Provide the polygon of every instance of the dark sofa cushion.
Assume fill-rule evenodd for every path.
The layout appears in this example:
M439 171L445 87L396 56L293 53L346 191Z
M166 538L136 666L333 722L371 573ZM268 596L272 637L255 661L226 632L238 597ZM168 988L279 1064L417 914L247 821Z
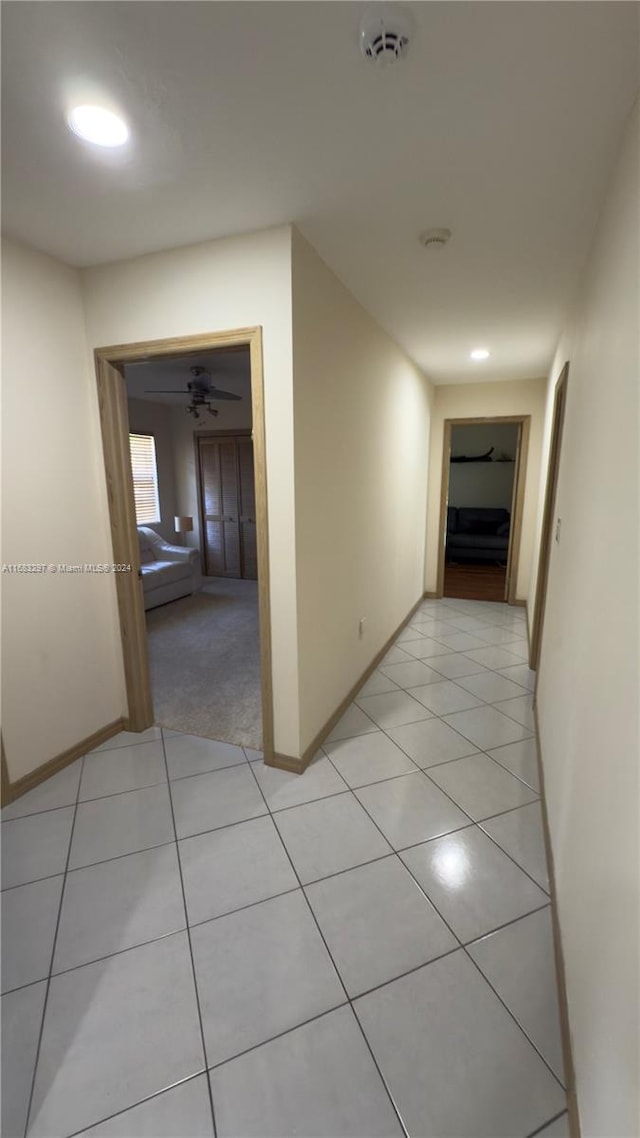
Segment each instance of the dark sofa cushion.
M506 521L499 525L496 531L497 536L505 537L509 537L510 527L510 522Z
M510 518L509 511L501 508L479 507L459 507L458 512L458 524L457 529L459 533L467 533L483 535L490 534L495 535L499 526L505 523L509 523Z
M456 532L458 520L458 509L455 507L447 507L447 530L450 534Z
M504 551L508 549L508 538L500 537L495 534L483 535L481 541L478 534L470 533L456 534L451 541L447 543L447 549L452 553L458 550L472 551L485 549L487 550Z

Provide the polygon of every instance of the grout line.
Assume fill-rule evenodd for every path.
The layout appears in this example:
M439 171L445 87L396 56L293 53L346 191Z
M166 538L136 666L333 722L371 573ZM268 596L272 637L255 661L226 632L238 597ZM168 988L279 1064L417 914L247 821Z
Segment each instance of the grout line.
M114 791L107 794L97 795L90 798L82 799L78 799L78 806L81 807L92 802L100 802L108 799L121 797L127 794L132 794L147 790L154 789L159 786L165 786L167 783L166 777L156 782L119 791Z
M544 1130L554 1122L562 1118L569 1113L566 1108L565 1110L548 1119L543 1125L528 1135L527 1138L536 1138L536 1136L541 1135L544 1137Z
M207 1055L203 1019L193 951L192 939L188 921L188 911L181 860L180 848L177 833L176 823L170 782L169 784L169 798L180 884L186 928L187 940L191 964L192 974L201 1041L203 1062L206 1070L207 1060ZM210 1082L207 1075L207 1087L211 1112L214 1138L216 1138L217 1131L214 1106ZM162 744L167 779L169 783L168 772L168 765L165 742L163 737Z
M154 736L148 739L134 738L126 742L112 746L101 746L85 753L82 758L89 758L116 750L121 750L131 746L145 745L151 743L162 741L162 736ZM154 724L158 729L161 730L160 725ZM129 734L138 735L136 731Z
M227 1065L275 1041L333 1013L349 1006L348 1000L316 1014L291 1027L285 1029L266 1039L254 1044L235 1054L219 1061L206 1069L210 1072L214 1072Z
M84 767L85 756L81 760L81 767L71 825L59 903L50 958L40 1025L37 1047L34 1060L23 1135L28 1133L31 1116L36 1079L39 1063L52 977L52 972L56 949L64 900L66 883L74 836L80 789Z
M542 903L537 905L516 917L504 922L482 934L470 940L463 942L463 948L468 949L487 939L496 933L500 932L514 924L546 909L550 908L550 899L546 898Z
M494 993L497 998L521 1031L551 1074L566 1095L566 1088L543 1054L508 1005L482 970L471 954L465 946L465 952L469 960L471 960L474 966Z
M242 767L252 761L259 762L263 760L249 760L244 753L242 759L208 770L194 772L186 775L170 776L165 775L159 781L98 795L94 795L88 798L77 798L78 804L81 806L89 802L101 801L107 798L118 797L126 794L148 789L168 783L176 782L237 767ZM70 802L40 810L29 811L11 818L0 817L2 825L18 822L28 817L33 817L58 810L67 809L74 806L75 800ZM93 752L75 761L84 762L85 757L93 757ZM150 742L163 743L161 738ZM102 756L103 752L97 752L98 757ZM111 750L103 753L111 755ZM117 751L125 748L112 748ZM13 803L6 808L9 809Z
M206 1066L201 1070L165 1087L114 1113L102 1119L98 1122L91 1123L89 1129L110 1121L170 1091L202 1077L208 1082L207 1071ZM74 1138L87 1134L87 1128L85 1127L73 1132L66 1138Z
M534 878L532 874L526 869L505 849L498 842L491 834L484 830L481 823L479 825L483 832L506 857L510 860L540 889L544 892L546 896L550 897L550 893L549 889ZM534 803L530 803L526 805L531 805ZM513 811L509 811L505 813L510 813Z
M397 850L393 849L380 857L335 872L290 888L224 912L205 917L200 920L188 922L188 927L192 929L200 927L264 904L268 902L297 891L301 888L305 890L314 885L391 858L398 858L406 868L402 853L449 835L439 835L424 842ZM185 932L187 927L186 920L184 925L159 934L112 951L51 972L51 978L64 975L137 949ZM548 898L543 904L500 925L490 929L469 941L461 941L460 944L464 947L475 945L507 927L518 922L535 913L549 907L550 903ZM426 961L407 970L350 998L357 999L404 976L457 950L459 946ZM48 978L44 975L2 992L2 996L14 993L41 983ZM469 826L464 829L473 828Z
M11 824L14 822L19 822L28 817L36 817L41 814L53 813L57 811L71 808L75 805L75 800L61 805L47 808L43 810L38 810L32 811L12 817L1 817L1 823L3 827ZM10 809L13 804L11 802L6 809ZM16 803L21 799L15 799Z
M256 783L259 788L276 829L283 848L298 882L312 919L317 929L333 967L339 983L343 990L348 1004L361 1033L372 1060L388 1096L403 1132L406 1138L410 1138L407 1128L387 1082L379 1066L372 1049L353 1007L353 1003L350 997L315 913L307 895L293 860L278 828L256 775L253 771ZM349 791L353 796L353 792Z
M387 735L391 742L402 751L402 752L413 764L416 768L416 770L397 775L390 776L367 783L357 787L351 787L347 784L342 775L335 765L330 755L321 748L320 749L325 756L331 763L332 767L345 784L345 789L325 796L289 806L273 811L267 806L267 813L274 816L274 821L276 815L314 803L320 802L326 799L340 796L348 792L354 793L367 787L377 785L382 782L393 781L394 779L406 777L420 772L429 778L428 771L434 767L438 767L448 765L453 762L458 762L462 758L469 758L482 754L491 759L493 757L486 752L478 750L469 755L454 759L445 760L435 764L428 768L420 768L411 757L397 742ZM436 783L434 779L429 779L450 801L470 819L469 824L480 826L485 822L504 815L533 804L540 801L539 791L537 791L504 767L500 767L534 793L537 796L529 802L501 811L480 820L475 820L445 791ZM126 857L134 856L139 853L147 852L173 844L173 838L170 841L156 844L109 857L105 858L79 866L69 867L67 873L74 873L92 868L95 865L99 865L103 864ZM208 834L232 828L268 815L266 813L261 815L245 818L207 830L200 831L178 838L178 843L188 841L193 838L202 837ZM498 847L508 857L541 888L546 889L529 874L527 870L516 861L507 850L505 850L494 840L490 834L486 834ZM62 874L52 874L42 878L36 878L26 882L22 882L13 886L9 886L2 892L7 892L14 889L21 888L25 885L33 884L42 880L48 880ZM410 848L413 846L423 844L421 841L417 843L412 843L411 847L402 847L403 849ZM437 837L446 836L446 833L450 833L457 832L452 830L436 836ZM383 729L379 729L381 734L387 734ZM456 828L458 830L465 828L461 826ZM367 735L357 737L364 739ZM425 842L434 839L424 839ZM345 742L348 740L340 740L340 742ZM205 773L218 773L214 771ZM125 793L135 793L133 792L122 792ZM376 858L370 860L379 860Z
M398 688L402 693L408 696L415 701L422 710L428 713L415 720L410 720L405 723L393 725L395 727L414 725L418 723L425 722L437 716L422 703L414 698L407 689ZM379 696L370 696L365 698L376 699L380 696L394 694L392 691L385 693L379 693ZM353 702L358 708L366 714L365 710L357 702L358 697L356 696ZM385 730L380 724L375 721L378 730ZM330 740L333 742L341 742L345 740ZM367 732L367 734L373 734L373 732Z
M135 856L140 853L149 852L155 849L161 849L174 844L173 839L165 842L156 843L150 846L145 846L139 849L132 850L78 866L73 866L68 869L69 874L78 872L89 869L96 865L100 865L130 857Z
M272 811L256 775L251 762L245 755L245 758L256 782L266 806L267 814L275 825L276 831L285 851L286 855L290 862L294 873L311 912L314 921L336 971L336 973L347 997L347 1002L355 1013L353 1006L353 1000L349 997L339 972L321 929L306 895L305 888L313 882L309 882L304 885L302 883L277 826L275 815L285 812L290 809L296 809L300 806L311 804L313 802L323 801L325 798L336 797L348 792L352 794L353 798L358 802L373 823L387 842L388 840L383 832L358 798L355 791L363 789L367 785L376 785L380 782L390 781L400 777L405 777L405 774L397 775L377 780L372 783L365 784L361 787L353 788L349 787L341 773L336 767L332 760L330 755L326 755L333 768L341 779L345 782L345 790L336 792L336 794L326 795L318 799L310 799L309 802L296 804L288 807L284 807L280 810ZM171 810L174 829L175 838L172 842L164 843L159 843L158 846L146 847L147 849L160 848L172 844L176 846L177 851L183 902L187 924L186 929L188 936L189 944L196 995L200 1023L204 1057L206 1062L206 1049L204 1043L204 1034L200 1006L199 996L191 943L191 939L189 931L190 927L196 927L201 924L207 923L211 920L216 920L241 910L232 910L228 913L220 914L216 917L208 918L203 921L195 922L193 926L189 925L186 904L186 898L184 888L184 883L180 858L180 851L179 846L181 841L207 833L213 833L220 829L225 829L231 826L243 824L243 822L254 820L252 819L242 819L224 826L218 827L214 827L213 830L202 831L198 834L186 836L184 839L178 839L175 824L175 817L171 793L171 781L180 781L185 778L198 776L182 776L177 780L169 780L168 775L168 765L166 759L166 752L164 748L164 739L162 739L163 745L163 751L165 759L165 766L167 770L167 781L169 785ZM76 814L79 803L79 795L81 783L81 778L79 781L69 841L66 864L63 874L63 886L61 891L61 895L53 947L51 957L51 962L47 984L47 990L44 1003L38 1045L34 1067L27 1117L27 1127L29 1122L32 1105L32 1101L35 1083L36 1072L38 1063L48 999L49 987L52 976L52 972L53 962L58 934L58 930L60 921L66 881L66 877L69 872L77 872L77 870L83 868L88 869L94 864L103 864L103 862L97 862L91 863L87 866L77 867L73 870L69 870L69 863L74 832ZM378 1065L368 1040L356 1014L356 1021L359 1026L364 1039L373 1061L385 1087L406 1134L406 1129L403 1123L398 1109L388 1087L385 1079ZM428 964L459 950L454 948L438 957L424 963L409 971L382 983L353 998L354 999L359 999L380 987L384 987L398 979L412 972L428 966ZM534 788L530 788L527 783L494 759L496 765L537 794L537 798L530 803L510 808L510 809L491 816L491 818L502 816L503 814L512 813L518 809L522 809L524 805L533 805L534 801L539 801L539 794ZM418 881L413 876L413 875L405 864L405 868L429 903L439 915L447 927L454 937L458 945L466 951L466 945L462 943L442 916ZM522 919L531 913L527 913L515 918L511 921L504 924L477 938L473 941L467 942L469 946L477 943L488 936ZM450 795L443 791L441 787L437 787L440 791L446 795L459 810L469 818L469 824L459 829L466 829L472 827L481 828L481 823L470 817ZM483 830L481 832L485 834L501 851L506 856L540 888L539 883L534 881L530 874L511 857L492 837ZM393 856L399 857L399 851L391 847L389 853L384 854L379 858L371 859L371 862L361 864L367 864ZM350 866L343 870L337 871L336 874L328 874L323 878L315 879L319 881L327 879L348 872L360 866ZM516 1022L527 1038L526 1034L507 1006L502 1000L491 984L489 986L506 1009L511 1018ZM408 773L416 773L420 770L429 779L428 768L421 768L408 754L407 757L416 768L415 772L405 772ZM117 855L113 858L104 859L104 861L117 860L123 857L130 856L135 856L136 853L145 852L142 850L135 850L125 854ZM403 847L403 849L410 849L416 846L422 845L429 841L436 840L447 835L437 835L422 842L416 843L412 846L408 847ZM163 939L167 936L172 935L185 930L181 929L164 934L160 937L153 938L149 941L142 942L142 944L152 943L153 940ZM125 949L119 950L115 953L107 954L108 955L97 959L106 959L111 955L116 955L142 945L133 945ZM396 747L400 746L386 733L385 729L376 724L375 729L386 735ZM272 1038L278 1038L304 1025L305 1024L298 1024L292 1028L288 1028L287 1030ZM240 907L241 909L252 907L256 904L261 904L275 898L264 898L258 902L254 902L249 905ZM199 1076L202 1072L197 1073L173 1085L174 1086L181 1085L181 1083L189 1081L194 1078ZM139 1101L148 1101L149 1099L157 1097L158 1094L164 1093L172 1087L168 1087L150 1096L146 1099ZM533 1133L529 1138L533 1138L533 1134L537 1134L546 1126L550 1124L555 1119L550 1119L544 1125ZM233 1056L219 1064L216 1064L214 1068L209 1068L212 1070L238 1057L239 1056ZM459 761L456 759L446 760L431 766L437 766L446 765L450 762ZM479 967L472 958L469 953L467 953L474 964L487 983L489 983ZM549 902L545 901L544 905L540 906L530 912L537 912L544 908L548 907ZM212 1116L214 1111L213 1102L211 1095L211 1088L209 1084L209 1092L211 1104ZM477 749L474 754L480 753L487 755L490 759L494 757L486 752ZM19 821L24 817L35 816L33 815L23 815L18 818L12 819L6 821ZM523 695L527 695L531 696L531 692L527 689L523 687ZM61 875L58 874L50 874L47 878L34 880L44 880ZM333 1008L319 1014L326 1015L337 1009ZM20 888L22 884L29 884L32 882L25 882L20 885L8 887L11 889L16 888ZM483 670L494 672L500 674L498 669L490 669L486 668ZM266 1040L254 1046L257 1047L262 1046L271 1040ZM110 748L104 753L110 753L121 748ZM443 676L443 679L452 682L456 682L450 677ZM430 718L440 719L442 721L442 717L433 714ZM555 1118L561 1117L566 1112L560 1112ZM521 663L526 667L526 661L517 661L518 664ZM235 763L228 766L237 766L242 765L241 763ZM38 811L34 813L47 813L51 811ZM556 1081L560 1082L554 1072L552 1072ZM223 766L223 768L217 768L215 770L230 769ZM33 984L42 982L41 980L30 982ZM397 690L407 691L407 689L401 687ZM64 809L64 807L55 807L51 809ZM433 784L437 786L434 779L430 779ZM130 791L124 791L116 793L130 793ZM453 653L452 651L451 655L459 654L464 655L463 653ZM198 772L201 773L216 773L216 771L210 772ZM127 1106L125 1112L133 1107ZM124 1111L117 1111L116 1114L124 1113ZM462 691L467 691L458 684ZM287 890L286 893L296 891L294 890ZM84 965L77 965L76 968L86 966ZM273 897L281 896L284 894L277 894ZM68 969L63 972L75 970L76 969ZM364 733L364 738L368 734L372 732ZM24 985L20 987L27 987L32 985ZM87 961L86 965L94 961ZM544 1059L545 1066L549 1066ZM111 795L107 795L102 797L111 797ZM321 1018L316 1016L311 1019ZM419 662L426 663L426 661L416 661ZM511 744L503 744L503 746L507 746ZM80 760L84 764L84 758ZM482 819L483 822L490 819ZM137 789L148 789L146 788L134 788ZM401 862L404 866L404 863L400 857ZM93 799L84 801L95 801ZM422 720L423 723L429 720ZM245 1051L239 1054L246 1054ZM437 672L437 667L433 669ZM399 749L405 753L401 747ZM465 758L471 756L461 756ZM263 817L266 815L261 815L258 817ZM447 831L451 833L457 831ZM251 1048L247 1050L252 1050L256 1048ZM215 1116L214 1118L214 1128L215 1126ZM154 785L163 785L161 784L151 784ZM312 1022L310 1020L303 1022ZM534 1044L531 1044L537 1050ZM55 973L58 975L63 973ZM11 989L13 991L19 989ZM345 1006L341 1004L339 1007ZM342 743L342 740L337 741ZM473 744L474 748L477 745ZM96 1122L91 1125L96 1125ZM116 1117L114 1115L109 1117ZM137 1103L132 1106L138 1105Z
M563 1085L553 1071L537 1047L530 1038L511 1010L487 978L471 955L467 950L467 946L461 939L439 908L428 894L423 886L415 876L409 866L401 859L403 864L424 896L454 937L460 947L485 981L494 993L511 1018L537 1053L564 1091L565 1089ZM361 803L374 825L377 825L374 818L371 816L365 806ZM428 964L422 966L428 968ZM529 912L539 911L536 909ZM539 907L542 908L546 907L546 905ZM506 927L506 925L499 927Z
M459 761L462 759L474 757L479 754L484 755L491 760L506 773L511 775L515 780L525 786L536 795L536 800L540 800L540 792L531 786L522 779L506 768L496 760L493 757L489 752L478 747L475 743L449 724L442 716L434 715L430 718L438 720L451 730L461 737L467 743L476 749L468 755L458 756L459 758L443 760L441 762L430 764L430 767L419 767L416 761L389 733L389 731L383 727L377 728L389 738L392 743L402 751L423 773L429 777L428 772L432 768ZM437 788L446 794L458 809L463 809L458 802L454 799L436 783L435 779L429 779ZM490 818L496 817L503 813L507 813L524 805L528 805L531 803L524 803L504 811L498 811L494 816L493 814L482 820L487 820ZM391 776L387 779L376 780L375 782L388 781L392 778L403 777L403 775ZM362 789L367 785L374 785L374 783L369 783L361 785L363 787L351 788L355 790ZM522 739L513 742L526 742L528 737ZM324 753L331 759L329 754L325 749ZM509 746L514 744L501 744L501 746ZM388 730L397 730L395 727ZM360 737L364 736L354 736L351 738ZM469 816L467 811L462 811ZM529 736L535 739L535 735ZM476 819L472 819L477 825ZM404 772L408 774L414 772ZM487 704L484 706L493 706ZM426 720L421 722L428 722Z
M465 942L464 947L467 948L475 946L490 938L493 934L522 921L534 914L550 908L550 897L543 904L516 917L470 940Z
M472 825L480 829L482 822L490 821L505 814L512 813L516 810L524 808L524 806L529 806L540 802L539 796L527 803L522 804L518 806L509 808L508 810L502 811L478 821L474 819L454 800L448 792L443 789L436 783L434 779L428 777L428 769L420 768L422 772L437 789L449 799L455 807L463 813L469 820L469 825L462 826L458 827L453 830L446 831L441 834L435 835L431 838L425 839L421 842L413 843L409 846L401 847L402 850L413 848L426 843L427 841L431 841L441 837L445 837L452 833L459 832L464 829L468 828ZM523 873L540 889L548 896L548 890L537 881L510 853L506 850L488 833L482 829L483 834L490 839L503 854ZM364 785L363 787L354 788L352 791L360 805L366 810L363 804L358 797L355 791L365 789ZM433 765L446 765L450 762L454 762L459 760L447 760L445 763ZM395 778L407 777L406 775L392 776ZM326 755L331 763L334 765L330 755ZM487 754L484 752L475 752L478 754ZM384 834L385 840L390 841ZM373 783L365 785L379 785ZM475 756L462 756L467 758ZM393 781L391 779L381 781ZM372 817L371 820L377 825ZM492 758L488 754L487 758ZM394 852L400 852L398 849ZM412 774L415 772L408 772Z
M68 967L51 972L51 979L68 974L126 953L137 949L185 932L186 924L180 928L172 929L158 935L112 951ZM43 977L38 981L33 981L10 991L16 991L26 987L30 987L34 983L40 982L47 977Z
M530 806L541 801L539 792L535 792L537 797L526 803L521 804L503 811L499 811L494 814L480 820L473 819L469 813L446 791L432 778L428 775L429 768L425 769L421 768L423 773L435 787L439 790L461 811L470 819L472 824L480 828L483 822L491 821L495 818L501 817L506 814L512 813L527 806ZM501 851L522 872L547 895L549 895L546 888L540 885L526 869L506 850L488 833L483 829L482 831ZM482 754L491 759L491 757L487 752L479 751L476 754ZM436 766L447 765L446 762L441 764L433 764ZM463 758L476 757L473 755L463 756ZM458 831L452 830L447 833L453 833ZM450 760L447 762L454 762L459 760ZM419 845L424 843L414 843L414 845ZM441 838L447 834L439 835ZM460 827L457 829L462 829L467 827ZM411 847L402 847L405 848L413 848Z
M43 881L52 880L57 877L64 876L64 868L62 868L55 873L47 875L43 877L38 877L12 885L4 887L1 891L1 895L3 895L32 884L38 883Z
M244 756L241 760L226 764L222 766L216 767L206 770L198 771L187 774L183 774L175 776L169 776L168 781L170 784L178 782L184 782L189 779L201 777L211 774L219 773L219 771L237 768L243 768L250 763Z
M291 810L299 809L301 807L324 801L342 796L351 789L345 782L345 788L316 798L312 798L302 802L283 807L273 810L269 808L270 814L284 814ZM297 778L302 777L294 772L285 772L293 774Z
M349 866L341 870L337 870L322 877L314 878L301 884L301 887L304 889L322 882L347 873L353 870L369 866L393 856L396 852L390 845L386 839L389 850L383 854Z
M371 995L381 989L388 987L394 983L422 970L427 967L452 955L459 952L461 948L458 942L453 947L410 968L357 994L351 998L354 1003Z
M64 975L137 949L185 932L188 928L193 929L236 914L263 904L266 902L298 891L299 886L295 885L290 888L224 912L193 921L185 920L185 924L178 928L174 928L144 940L131 944L96 957L91 958L52 973L52 977ZM15 992L41 982L48 977L44 976L2 992L2 996ZM393 856L387 853L384 857ZM339 872L348 872L344 870Z
M536 795L538 800L541 798L540 789L531 785L523 776L517 774L495 757L493 753L485 750L484 754L495 762L499 767L518 781L528 789L532 791ZM522 740L519 742L526 742L529 740ZM514 744L508 744L505 746L510 746ZM492 750L501 749L499 748L495 748Z

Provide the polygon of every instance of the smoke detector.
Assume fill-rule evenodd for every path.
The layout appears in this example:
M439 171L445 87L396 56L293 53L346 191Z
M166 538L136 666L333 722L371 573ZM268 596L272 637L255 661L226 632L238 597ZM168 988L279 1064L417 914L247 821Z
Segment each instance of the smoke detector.
M432 228L424 231L419 235L420 243L427 248L439 248L445 246L451 237L451 230L447 228Z
M381 3L366 11L360 25L360 48L365 57L380 66L387 66L406 57L412 28L410 16L395 4L387 4Z

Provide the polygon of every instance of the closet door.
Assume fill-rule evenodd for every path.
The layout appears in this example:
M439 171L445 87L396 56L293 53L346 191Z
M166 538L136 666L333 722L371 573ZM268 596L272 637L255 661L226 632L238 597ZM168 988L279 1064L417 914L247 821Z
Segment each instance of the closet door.
M239 502L236 440L232 438L227 440L220 440L219 444L220 454L221 492L223 516L223 529L225 576L241 578L240 535Z
M253 446L251 437L237 439L240 527L242 562L242 578L257 580L257 548L255 506L255 491Z
M206 576L241 577L240 547L240 526L238 510L238 478L235 439L198 438L202 509L204 555Z

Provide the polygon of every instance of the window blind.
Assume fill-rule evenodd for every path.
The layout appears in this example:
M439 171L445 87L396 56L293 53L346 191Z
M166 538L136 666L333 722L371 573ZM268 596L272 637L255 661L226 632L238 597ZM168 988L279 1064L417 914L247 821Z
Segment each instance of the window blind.
M157 524L161 521L158 487L155 441L153 436L130 433L129 438L137 525Z

